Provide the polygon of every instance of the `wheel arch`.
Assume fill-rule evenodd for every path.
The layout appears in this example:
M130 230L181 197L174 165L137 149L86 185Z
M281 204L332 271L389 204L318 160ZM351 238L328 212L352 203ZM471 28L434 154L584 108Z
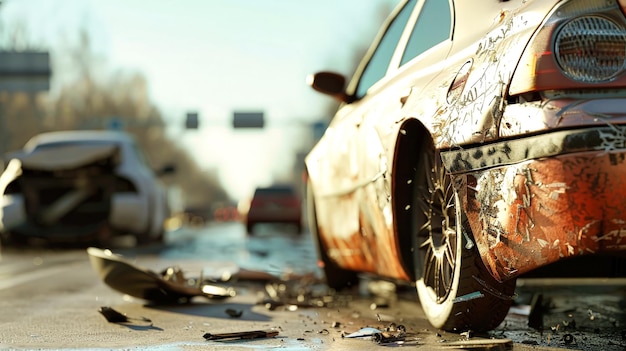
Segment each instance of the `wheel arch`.
M412 243L412 236L414 232L411 207L413 195L413 181L420 155L418 149L426 138L433 140L430 132L419 120L411 118L405 121L401 126L395 148L395 157L393 161L392 188L392 194L395 219L395 229L398 248L401 255L401 260L406 272L412 280L416 280L414 266L414 257Z

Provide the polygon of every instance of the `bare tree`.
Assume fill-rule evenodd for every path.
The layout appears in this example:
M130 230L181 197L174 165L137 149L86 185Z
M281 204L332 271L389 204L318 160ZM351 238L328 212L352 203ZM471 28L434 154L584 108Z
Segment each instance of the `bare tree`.
M116 125L133 135L153 168L157 169L173 163L177 170L176 174L168 177L167 183L176 186L182 190L183 197L192 199L196 205L202 201L208 208L212 202L229 201L229 196L215 177L202 170L187 151L168 138L165 132L166 125L160 111L150 100L148 92L148 83L143 75L136 73L127 73L120 70L107 74L101 74L101 59L93 55L88 34L82 31L79 45L65 53L53 52L69 61L55 63L53 54L53 67L58 70L62 66L73 67L75 76L53 95L0 92L0 125L4 136L0 151L4 152L22 147L29 138L41 132L61 130L109 129ZM11 42L16 47L8 47L13 50L23 47L21 29Z

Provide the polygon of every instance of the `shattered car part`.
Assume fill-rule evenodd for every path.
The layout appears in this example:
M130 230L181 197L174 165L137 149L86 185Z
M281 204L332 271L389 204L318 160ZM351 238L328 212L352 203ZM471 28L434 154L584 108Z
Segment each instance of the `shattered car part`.
M396 325L395 323L391 323L388 327L386 327L384 331L379 333L375 333L372 337L372 341L377 344L382 344L402 342L406 340L407 334L406 327L403 325Z
M371 340L374 343L379 344L402 343L407 339L407 333L404 325L397 325L392 322L389 326L381 329L370 327L365 327L355 332L346 335L342 335L342 338L367 339Z
M319 263L331 288L340 289L353 286L362 272L394 280L415 282L421 306L432 325L449 331L486 331L497 327L509 311L518 276L576 257L623 256L626 251L626 61L626 2L622 0L464 1L403 0L386 20L349 83L344 75L323 71L307 77L312 88L342 102L325 132L306 157L308 223L318 249Z
M185 279L180 270L174 268L165 270L163 275L149 270L135 266L120 256L113 253L109 250L104 250L90 246L87 250L92 266L103 282L113 289L128 295L159 303L187 302L192 298L197 296L212 299L222 299L235 296L235 289L219 286L200 281L191 280L192 284L189 284L190 280Z
M383 332L382 331L376 328L369 327L365 327L357 331L341 337L346 338L371 338L375 335L381 334Z
M377 333L373 335L372 336L372 341L377 344L383 344L395 342L403 341L406 339L406 335L402 333L396 335L385 332L386 333Z
M324 307L330 306L345 305L346 302L342 300L339 296L334 295L320 280L310 275L293 276L286 280L276 280L265 284L265 290L266 296L258 302L264 306L269 310L274 310L278 307L282 306L291 311L301 308Z
M225 333L217 333L213 334L209 333L206 333L202 336L207 340L235 340L248 339L267 338L271 338L276 336L280 333L275 330L256 330L252 331L235 332Z

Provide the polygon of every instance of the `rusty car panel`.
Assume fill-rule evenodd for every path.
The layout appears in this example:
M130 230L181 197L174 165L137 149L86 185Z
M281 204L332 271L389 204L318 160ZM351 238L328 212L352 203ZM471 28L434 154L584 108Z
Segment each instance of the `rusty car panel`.
M528 161L508 167L490 169L471 176L476 187L468 187L467 211L481 256L493 275L502 281L564 258L587 254L595 254L610 251L622 251L626 249L626 213L624 209L624 200L626 193L626 180L623 175L626 170L626 151L616 153L608 152L601 154L594 152L570 154L539 161Z

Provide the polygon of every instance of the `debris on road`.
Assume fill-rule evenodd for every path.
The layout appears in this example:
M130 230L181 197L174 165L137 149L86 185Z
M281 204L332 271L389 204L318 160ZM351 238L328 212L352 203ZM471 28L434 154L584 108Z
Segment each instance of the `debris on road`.
M544 326L543 319L544 314L546 311L543 301L543 294L535 294L532 298L530 310L528 317L528 326L534 329L538 330L542 330Z
M149 319L144 317L136 318L127 317L126 315L121 313L110 307L106 306L101 306L98 311L106 318L108 322L113 323L126 323L135 321L139 321L147 323L152 327L152 321Z
M218 334L205 333L203 337L207 340L237 340L250 339L265 338L269 338L277 336L279 332L275 330L255 330L253 331L234 332L226 333L216 333Z
M563 340L565 344L571 344L575 342L575 339L573 335L568 333L563 336Z
M499 351L510 350L513 348L513 344L512 340L508 339L492 339L477 338L473 339L467 339L452 341L442 341L439 345L438 349L459 349L468 350L472 349L477 350L488 350Z
M242 310L236 310L229 308L225 310L225 312L226 314L233 318L238 318L242 316L243 312Z
M269 310L274 310L279 307L283 307L287 310L291 311L295 311L301 308L313 308L335 306L341 305L345 306L346 302L332 292L323 282L311 275L306 275L298 277L291 277L287 280L283 280L265 283L265 296L257 303L265 306Z
M102 280L111 288L125 294L158 303L187 303L194 297L199 296L211 299L223 299L235 296L235 290L229 287L224 287L208 283L200 279L186 279L179 267L172 267L165 269L160 275L150 270L138 267L127 261L119 255L114 254L110 251L91 247L87 249L91 264Z
M236 262L208 262L206 266L203 268L202 273L205 278L217 282L222 282L222 283L238 281L250 281L267 282L280 280L280 277L264 271L247 269L239 266Z
M371 327L366 327L357 331L341 337L346 338L371 338L376 334L381 334L382 332L381 330Z
M391 334L386 332L384 333L377 333L372 336L372 341L377 344L386 344L394 342L404 341L405 339L405 334L401 333L397 335Z
M407 336L406 329L405 325L396 325L395 323L391 323L383 332L374 334L372 337L372 341L377 344L387 344L391 343L404 342Z
M347 335L342 335L342 338L348 338L370 340L376 344L388 346L396 345L397 346L401 345L406 346L409 341L412 345L416 345L422 340L414 334L408 334L405 325L396 325L395 323L391 323L388 327L382 328L365 327L357 331Z

